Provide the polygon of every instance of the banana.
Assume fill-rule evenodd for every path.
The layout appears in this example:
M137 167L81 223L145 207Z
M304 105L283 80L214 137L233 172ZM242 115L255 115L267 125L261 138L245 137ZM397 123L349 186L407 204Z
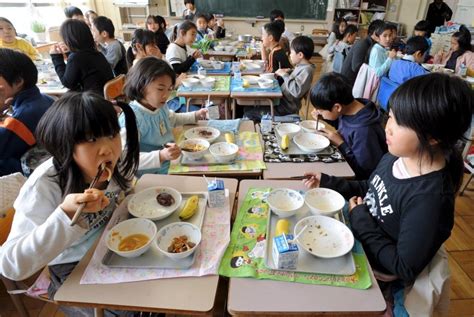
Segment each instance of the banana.
M190 218L194 215L198 208L199 197L196 195L192 195L194 196L189 197L179 215L180 220L186 220Z
M280 146L282 150L284 150L288 149L290 141L289 138L289 136L285 134L286 135L283 135L281 140L281 144Z
M235 139L233 134L228 132L226 133L225 134L225 139L227 143L235 143Z
M277 221L275 232L275 236L279 236L283 234L289 234L289 232L290 222L286 219L281 219Z
M243 82L242 87L245 88L249 88L250 86L250 84L248 80L244 79Z

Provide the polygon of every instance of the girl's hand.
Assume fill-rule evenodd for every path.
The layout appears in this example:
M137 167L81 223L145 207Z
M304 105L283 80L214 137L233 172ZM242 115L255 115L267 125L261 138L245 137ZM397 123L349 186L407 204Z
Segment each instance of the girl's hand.
M64 54L69 52L70 51L68 46L63 42L60 42L59 45L60 48L62 53Z
M208 113L208 109L204 108L201 109L197 111L195 111L195 117L196 121L201 120L205 120L206 118Z
M315 173L308 172L304 173L304 176L308 176L308 178L304 179L303 178L303 183L306 187L310 189L319 187L320 185L321 173Z
M174 143L167 143L165 148L159 151L160 158L160 162L173 160L178 158L181 154L181 149Z
M194 57L196 59L202 57L202 54L200 50L196 50L192 55L192 57Z
M59 44L53 44L55 45L51 46L49 53L52 54L62 54L62 52L61 48Z
M90 213L95 213L104 209L110 203L109 199L105 196L104 192L98 189L93 188L91 189L86 189L83 194L68 194L65 198L63 202L60 206L68 215L72 219L75 213L82 203L86 203L83 212Z
M279 69L274 73L277 75L281 77L282 77L287 74L290 70L291 69L287 68L285 69Z
M333 131L326 128L321 128L316 132L326 137L330 140L332 144L336 145L337 147L344 143L344 139L342 137L337 131Z
M176 78L176 82L175 87L177 88L182 84L183 78L184 80L187 76L187 74L186 73L182 73Z
M361 205L363 204L363 200L362 198L357 196L353 196L349 201L349 211L352 212L353 208L354 208L359 205Z
M395 58L397 54L396 50L393 49L389 52L388 57L388 58L393 59Z

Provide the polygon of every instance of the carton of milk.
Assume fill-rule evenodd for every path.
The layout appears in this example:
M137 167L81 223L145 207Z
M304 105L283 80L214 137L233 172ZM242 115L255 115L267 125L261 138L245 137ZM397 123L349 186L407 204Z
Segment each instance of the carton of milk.
M208 203L209 207L213 208L216 207L223 207L225 204L225 189L223 180L213 180L208 183Z
M298 258L299 250L297 244L293 241L293 234L283 234L273 238L273 246L272 250L273 260L275 265L277 269L282 269L295 270L297 267Z

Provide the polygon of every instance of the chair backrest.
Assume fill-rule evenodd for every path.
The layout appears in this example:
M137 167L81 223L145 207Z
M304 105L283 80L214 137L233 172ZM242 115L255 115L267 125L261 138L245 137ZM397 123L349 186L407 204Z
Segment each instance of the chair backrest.
M386 76L383 76L381 79L380 85L377 97L378 102L380 106L385 112L389 112L388 105L388 101L393 92L398 88L399 84L396 83L391 80Z
M105 84L104 89L104 95L105 99L111 101L115 100L120 97L124 96L123 87L124 89L125 79L125 75L122 74L109 81Z

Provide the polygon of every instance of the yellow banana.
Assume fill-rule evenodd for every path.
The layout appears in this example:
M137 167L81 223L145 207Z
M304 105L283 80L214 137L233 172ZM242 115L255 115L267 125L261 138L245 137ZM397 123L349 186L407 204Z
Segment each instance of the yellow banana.
M186 220L190 218L194 215L198 208L199 197L196 195L192 195L194 196L189 197L179 215L180 220Z
M290 222L286 219L281 219L277 221L275 232L275 236L279 236L283 234L289 234L289 232Z
M290 141L289 138L289 136L285 134L284 136L283 134L281 141L281 145L280 145L282 150L284 150L288 149Z
M228 132L226 133L225 134L225 139L227 143L235 143L235 139L233 134Z

